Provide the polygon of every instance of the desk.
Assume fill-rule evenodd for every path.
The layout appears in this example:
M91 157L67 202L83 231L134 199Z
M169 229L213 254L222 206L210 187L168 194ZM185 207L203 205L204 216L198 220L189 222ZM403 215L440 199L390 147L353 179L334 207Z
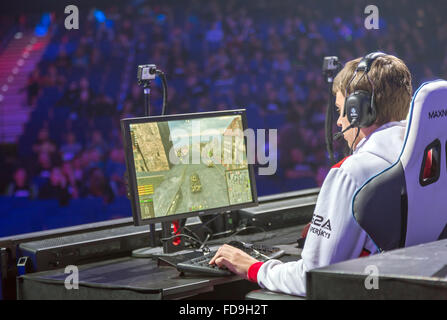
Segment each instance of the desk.
M64 282L70 274L64 273L64 269L53 270L24 275L17 279L17 299L157 299L186 299L190 298L199 299L243 299L248 292L259 288L259 286L237 276L215 277L192 275L182 275L174 268L170 266L157 266L156 260L126 257L119 259L108 260L79 266L79 289L66 290ZM281 229L276 232L277 236L261 242L271 244L281 242L288 242L298 237L303 226L297 226L291 228ZM297 256L285 256L286 260L298 260L299 250L297 249ZM244 240L251 235L237 237ZM227 242L230 238L221 240Z
M25 275L18 278L18 299L183 299L205 293L213 292L218 286L230 283L241 282L248 282L236 276L220 277L207 277L192 275L181 276L175 268L167 266L157 266L156 261L149 259L131 258L129 257L80 266L79 271L79 289L65 290L64 280L71 274L65 274L63 269L48 271ZM249 286L249 289L254 289L258 286Z
M342 262L324 267L311 270L307 273L307 293L309 299L422 299L447 299L447 239L400 249L370 256ZM373 275L377 275L374 281Z

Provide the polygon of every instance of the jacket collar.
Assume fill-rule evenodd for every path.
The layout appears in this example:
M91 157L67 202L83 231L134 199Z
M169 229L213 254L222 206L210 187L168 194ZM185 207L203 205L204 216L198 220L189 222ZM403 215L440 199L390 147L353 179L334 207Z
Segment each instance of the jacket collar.
M403 142L403 137L407 123L406 120L399 121L389 122L381 126L374 131L369 135L361 140L357 145L353 153L354 154L364 152L371 152L379 155L384 158L388 158L387 154L387 150L390 151L390 147L395 148L395 144L393 144L392 139L397 135L402 135L401 139ZM396 150L398 153L401 150ZM397 130L396 134L394 132Z

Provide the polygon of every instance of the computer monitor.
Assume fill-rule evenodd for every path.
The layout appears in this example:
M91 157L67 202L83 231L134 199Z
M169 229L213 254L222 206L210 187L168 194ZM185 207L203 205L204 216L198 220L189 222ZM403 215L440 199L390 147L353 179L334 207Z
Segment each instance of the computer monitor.
M220 213L258 205L257 195L252 163L247 155L247 140L243 133L247 124L245 110L224 111L122 119L121 122L126 159L131 206L135 225L149 224L175 220L203 214Z

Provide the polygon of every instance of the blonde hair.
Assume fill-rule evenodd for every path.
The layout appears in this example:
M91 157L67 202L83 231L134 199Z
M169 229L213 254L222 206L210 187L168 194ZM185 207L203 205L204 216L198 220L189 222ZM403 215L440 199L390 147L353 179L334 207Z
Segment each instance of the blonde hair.
M372 64L368 75L374 86L374 101L377 113L375 124L382 125L391 121L398 121L406 119L408 112L412 95L411 75L409 69L401 59L391 55L386 55L377 58ZM349 83L361 58L357 58L348 62L335 78L333 85L333 95L340 91L344 95L348 95L357 90L364 90L372 93L372 87L366 76L362 77L364 73L359 71L349 85Z

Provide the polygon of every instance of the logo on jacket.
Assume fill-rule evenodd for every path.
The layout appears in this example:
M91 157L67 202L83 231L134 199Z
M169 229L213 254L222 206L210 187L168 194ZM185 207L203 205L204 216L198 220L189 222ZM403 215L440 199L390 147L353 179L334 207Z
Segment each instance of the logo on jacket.
M322 236L328 239L330 238L330 232L332 231L331 226L330 219L325 220L323 216L318 215L314 214L312 220L312 224L310 228L309 227L309 232L311 232L317 235L318 236Z

